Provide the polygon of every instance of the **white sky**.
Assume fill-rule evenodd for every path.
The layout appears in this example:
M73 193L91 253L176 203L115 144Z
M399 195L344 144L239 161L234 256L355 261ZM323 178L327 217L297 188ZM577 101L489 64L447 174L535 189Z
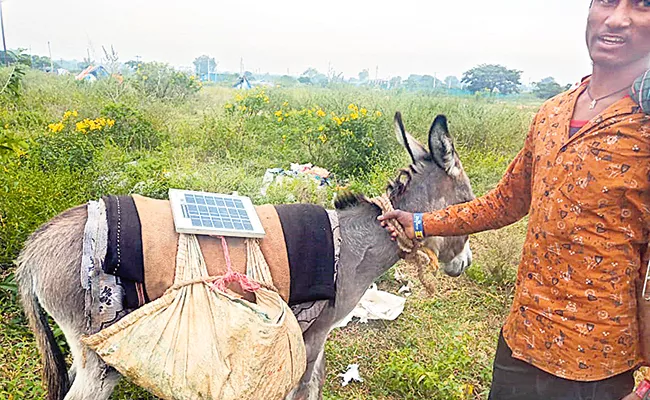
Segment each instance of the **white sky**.
M240 56L244 58L245 70L298 75L311 66L325 73L330 62L333 69L350 78L366 67L374 79L377 65L380 78L399 75L405 78L411 73L435 75L441 79L448 75L461 76L464 71L481 63L496 63L524 71L522 84L552 75L561 83L572 83L590 72L590 63L583 39L589 0L454 0L402 0L381 4L376 0L331 0L324 2L304 0L181 0L2 0L8 48L31 48L33 53L47 55L50 40L54 59L84 59L87 47L95 60L102 56L101 46L114 47L123 62L139 56L146 61L164 61L176 66L191 66L194 58L207 53L218 61L218 70L239 71Z

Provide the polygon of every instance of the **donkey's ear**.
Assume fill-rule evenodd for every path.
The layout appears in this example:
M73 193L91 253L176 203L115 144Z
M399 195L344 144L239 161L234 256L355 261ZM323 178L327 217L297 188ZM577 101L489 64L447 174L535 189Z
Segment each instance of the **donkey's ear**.
M422 160L428 157L428 153L423 145L422 145L407 132L402 121L401 113L397 111L394 118L395 131L398 141L405 147L414 163L420 160Z
M452 176L456 176L460 171L459 165L457 165L455 148L450 134L448 129L447 118L443 115L438 115L435 119L430 129L428 139L431 156L435 163Z

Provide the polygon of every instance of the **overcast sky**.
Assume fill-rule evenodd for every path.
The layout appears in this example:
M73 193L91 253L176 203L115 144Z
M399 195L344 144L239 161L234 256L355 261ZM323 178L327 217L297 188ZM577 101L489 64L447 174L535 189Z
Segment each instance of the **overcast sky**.
M238 72L241 57L246 70L297 75L312 66L325 73L330 63L333 69L350 78L366 67L374 79L378 66L380 78L399 75L405 78L410 74L434 74L441 79L449 75L461 76L464 71L481 63L496 63L524 71L522 84L552 75L561 83L572 83L590 72L590 63L583 39L589 0L453 0L402 0L381 4L376 0L331 0L323 2L304 0L252 0L248 1L196 0L2 0L8 49L31 48L34 54L47 55L50 40L53 59L83 59L88 48L92 57L98 60L102 53L101 46L114 47L123 62L139 56L145 61L158 60L177 66L191 66L195 57L207 53L218 61L218 70Z

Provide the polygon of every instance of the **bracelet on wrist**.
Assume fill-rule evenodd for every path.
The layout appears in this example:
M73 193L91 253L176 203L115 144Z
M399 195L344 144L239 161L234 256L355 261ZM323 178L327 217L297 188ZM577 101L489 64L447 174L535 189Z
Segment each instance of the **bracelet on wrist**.
M414 213L413 216L413 226L416 238L420 239L424 238L423 214L421 213Z
M650 397L650 382L646 379L645 379L639 383L634 392L636 395L642 399L646 399Z

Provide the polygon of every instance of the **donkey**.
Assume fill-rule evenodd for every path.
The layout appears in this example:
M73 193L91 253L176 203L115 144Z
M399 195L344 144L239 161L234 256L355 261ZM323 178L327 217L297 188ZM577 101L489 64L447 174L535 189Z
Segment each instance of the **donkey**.
M97 354L84 347L80 340L85 331L84 306L84 292L80 283L83 232L87 217L86 206L76 206L56 216L31 235L18 258L17 278L21 301L41 353L49 400L107 400L121 377L114 369L106 368ZM302 328L307 354L307 368L299 384L287 395L286 400L321 400L325 371L324 345L332 328L351 312L369 286L400 259L398 246L377 220L381 210L361 196L348 193L338 197L335 204L339 218L342 242L336 288L336 302L324 301L293 308L298 320L307 309L313 311L308 326ZM437 116L430 128L428 136L428 150L407 132L399 112L395 115L395 130L399 141L406 149L412 161L409 167L401 170L397 180L387 185L394 208L411 211L435 210L450 205L469 201L475 197L457 154L444 115ZM424 244L437 254L442 269L450 276L459 276L472 263L468 237L426 238ZM73 357L73 364L67 373L64 358L48 325L45 310L60 327L65 336Z

